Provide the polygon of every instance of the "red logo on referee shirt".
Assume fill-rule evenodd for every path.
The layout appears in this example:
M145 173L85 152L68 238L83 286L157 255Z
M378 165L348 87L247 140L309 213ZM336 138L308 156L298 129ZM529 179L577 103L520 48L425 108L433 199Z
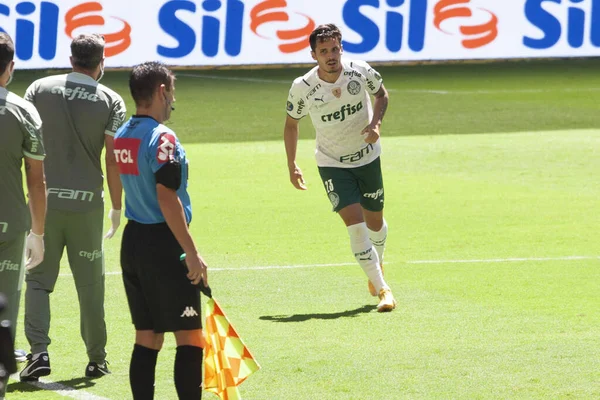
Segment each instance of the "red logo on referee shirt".
M156 156L159 164L161 164L173 159L175 151L176 145L176 139L174 135L169 133L162 133L159 138L159 142Z
M127 138L118 138L114 140L114 153L119 169L120 174L129 175L139 175L138 164L138 153L141 142L141 139Z

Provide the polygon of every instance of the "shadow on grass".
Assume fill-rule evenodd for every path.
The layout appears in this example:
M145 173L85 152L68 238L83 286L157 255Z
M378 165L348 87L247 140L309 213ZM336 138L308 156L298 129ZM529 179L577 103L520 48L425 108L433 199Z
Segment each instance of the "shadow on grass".
M348 317L355 317L361 314L368 313L376 309L376 305L366 305L353 310L349 310L341 312L331 313L303 314L298 314L286 316L279 315L275 316L262 316L258 318L262 320L277 322L302 322L313 319L318 319L327 320Z
M9 381L7 393L16 392L26 392L49 391L71 391L75 392L78 390L84 389L92 387L96 384L92 378L80 377L67 380L52 382L44 382L40 381L36 382L19 382Z

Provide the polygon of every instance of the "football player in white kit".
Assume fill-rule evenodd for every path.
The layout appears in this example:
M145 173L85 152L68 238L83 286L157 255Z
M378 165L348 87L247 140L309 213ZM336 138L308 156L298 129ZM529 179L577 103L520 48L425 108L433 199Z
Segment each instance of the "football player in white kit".
M326 24L316 28L310 35L311 55L318 65L304 75L295 79L289 92L284 137L291 183L299 190L307 190L302 172L296 161L296 154L299 131L299 120L309 114L316 131L316 160L325 189L335 211L340 215L348 230L351 248L357 261L369 279L369 288L371 295L379 297L378 312L392 311L396 306L396 301L383 276L382 262L387 234L387 225L383 217L384 193L380 161L381 148L379 131L388 103L388 93L383 85L381 76L365 62L342 59L342 34L334 24ZM371 103L371 94L375 98L373 107Z

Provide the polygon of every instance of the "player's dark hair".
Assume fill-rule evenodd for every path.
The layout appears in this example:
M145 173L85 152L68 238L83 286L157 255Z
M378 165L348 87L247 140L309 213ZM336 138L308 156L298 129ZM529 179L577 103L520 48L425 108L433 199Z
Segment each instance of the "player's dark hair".
M75 37L71 43L71 53L73 65L82 69L91 71L96 69L103 59L104 55L105 40L103 35L98 34L81 34Z
M309 40L312 51L315 51L317 45L317 41L322 42L333 38L337 39L340 44L342 40L342 35L340 30L336 25L331 23L332 24L327 24L319 25L310 35Z
M0 75L3 75L11 61L13 61L15 49L14 44L11 38L8 34L4 32L0 32Z
M140 64L134 67L131 73L129 83L130 91L136 106L149 106L152 101L153 95L156 89L163 83L168 90L171 90L175 77L172 71L164 63L152 61Z

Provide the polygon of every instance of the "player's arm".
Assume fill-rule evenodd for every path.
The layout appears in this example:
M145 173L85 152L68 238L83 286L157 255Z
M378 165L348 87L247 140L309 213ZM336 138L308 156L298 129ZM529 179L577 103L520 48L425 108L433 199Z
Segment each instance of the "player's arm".
M105 133L105 160L106 176L111 202L111 209L109 212L109 218L111 222L111 227L104 237L107 238L112 238L120 225L120 221L122 205L122 184L120 179L119 170L115 154L114 153L114 137Z
M382 122L388 107L389 99L389 95L383 84L382 84L378 92L373 96L375 97L373 111L373 118L370 125L379 127Z
M30 211L32 224L31 231L37 235L44 235L44 229L46 210L46 187L43 160L34 159L26 156L24 159Z
M207 274L207 266L205 262L198 252L196 246L188 228L183 206L178 196L176 191L181 184L181 168L178 163L170 162L162 166L155 174L157 183L156 187L159 206L167 224L178 242L186 254L186 265L189 272L187 276L195 285L199 283L201 279L208 285Z
M120 179L119 170L114 151L114 137L105 134L105 160L107 181L112 207L115 210L121 210L122 206L122 184Z
M32 269L43 261L44 255L44 242L43 240L47 201L46 196L46 185L43 160L45 156L42 134L42 122L37 111L33 105L24 105L23 112L21 116L21 131L23 135L22 149L24 158L26 180L31 218L32 223L30 232L26 239L25 248L26 269Z
M104 238L112 238L120 225L120 221L122 205L122 184L120 178L118 166L114 152L114 137L119 127L125 122L126 110L125 104L121 97L117 95L112 108L111 115L105 128L105 160L107 183L111 200L111 209L109 212L109 218L111 222L111 227Z
M375 143L380 137L380 127L388 107L389 99L389 94L382 83L380 89L376 92L374 96L373 117L369 125L364 129L362 133L365 137L364 139L366 143Z
M303 178L302 171L296 163L297 146L299 135L299 120L293 118L288 115L287 114L284 131L284 140L286 151L289 174L291 183L299 190L306 190L305 182Z
M44 242L43 238L46 212L46 187L43 160L31 158L26 156L24 160L25 165L26 181L28 191L29 205L32 223L30 232L26 240L26 248L25 255L26 267L28 270L34 268L42 262L44 257Z

